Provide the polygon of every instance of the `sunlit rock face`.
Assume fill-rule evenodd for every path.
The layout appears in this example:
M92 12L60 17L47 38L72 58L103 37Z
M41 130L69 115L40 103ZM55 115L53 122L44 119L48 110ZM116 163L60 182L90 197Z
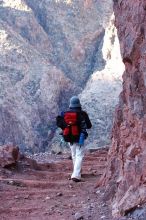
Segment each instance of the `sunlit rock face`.
M107 193L112 189L115 194L113 202L113 215L118 216L127 213L131 210L146 202L146 125L146 73L146 39L145 41L146 27L145 23L146 21L145 13L146 6L145 1L134 1L128 0L126 1L114 1L114 8L116 20L116 25L120 42L122 57L126 67L123 77L123 89L120 95L119 104L116 110L113 131L112 133L113 137L112 147L109 154L108 167L105 174L104 182L107 186Z
M122 69L114 71L110 64L113 57L111 48L117 43L114 26L112 34L112 24L111 31L107 27L112 14L112 1L74 0L41 0L37 1L33 0L4 0L0 2L0 118L1 122L0 127L0 145L10 142L20 146L20 149L32 149L32 151L44 151L48 149L55 132L55 117L61 110L65 110L68 105L69 99L72 95L80 94L83 107L87 110L91 118L93 125L89 141L92 143L95 138L95 143L93 147L97 147L109 142L109 133L112 122L112 115L113 107L117 101L116 97L120 91L121 81L120 76ZM102 97L110 93L109 99ZM106 130L102 130L106 122Z
M2 0L4 1L0 1L0 19L4 22L6 22L9 26L25 40L28 42L43 54L48 53L51 51L51 44L46 33L43 30L36 20L31 9L21 0Z
M88 147L95 148L99 147L104 146L111 143L111 132L113 120L113 115L115 107L118 102L118 97L121 91L122 81L122 75L124 71L124 65L121 58L119 42L117 35L117 31L114 22L114 15L112 15L108 25L106 29L105 28L105 33L102 47L101 49L104 61L105 61L105 66L103 70L99 71L95 71L91 76L84 90L80 95L83 107L86 111L90 113L90 116L93 126L92 130L88 132L90 133L88 141Z

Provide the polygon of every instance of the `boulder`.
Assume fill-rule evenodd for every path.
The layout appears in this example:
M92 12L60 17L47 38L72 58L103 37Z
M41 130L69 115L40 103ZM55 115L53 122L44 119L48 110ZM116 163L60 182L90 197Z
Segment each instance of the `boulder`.
M8 167L12 165L15 165L19 158L19 148L17 146L9 145L2 145L4 146L0 146L0 166L3 167Z

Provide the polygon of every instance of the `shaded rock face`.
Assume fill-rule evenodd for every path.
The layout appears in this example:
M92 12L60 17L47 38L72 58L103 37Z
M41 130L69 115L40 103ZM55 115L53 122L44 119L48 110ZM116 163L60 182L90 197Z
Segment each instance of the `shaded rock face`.
M145 74L146 66L146 42L145 38L146 28L145 24L146 20L145 1L132 1L129 0L125 1L114 1L114 8L116 20L116 25L120 42L123 61L126 69L123 76L123 90L120 95L119 105L116 109L113 131L112 147L110 150L108 162L108 167L104 177L104 183L108 185L107 192L114 184L116 193L113 202L113 215L117 216L123 214L128 213L129 211L146 202L146 125L146 78Z

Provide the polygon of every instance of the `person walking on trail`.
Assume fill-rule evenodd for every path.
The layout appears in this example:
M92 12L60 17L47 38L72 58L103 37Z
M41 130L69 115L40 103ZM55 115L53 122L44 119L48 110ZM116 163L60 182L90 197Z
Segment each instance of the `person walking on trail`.
M77 182L81 181L81 168L84 155L85 151L84 141L88 136L86 129L90 129L92 126L91 122L88 115L85 111L82 110L81 104L79 99L77 96L73 96L70 100L69 106L69 110L65 112L62 112L60 116L57 116L56 121L57 119L57 126L61 128L64 141L69 142L72 157L73 165L73 171L71 177L73 181Z

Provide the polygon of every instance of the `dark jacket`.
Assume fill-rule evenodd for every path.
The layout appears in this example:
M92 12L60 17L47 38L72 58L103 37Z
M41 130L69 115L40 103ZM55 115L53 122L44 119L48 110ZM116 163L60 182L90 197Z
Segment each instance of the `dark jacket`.
M90 129L92 126L91 122L87 113L86 112L81 110L81 114L82 114L85 120L86 124L86 129Z

